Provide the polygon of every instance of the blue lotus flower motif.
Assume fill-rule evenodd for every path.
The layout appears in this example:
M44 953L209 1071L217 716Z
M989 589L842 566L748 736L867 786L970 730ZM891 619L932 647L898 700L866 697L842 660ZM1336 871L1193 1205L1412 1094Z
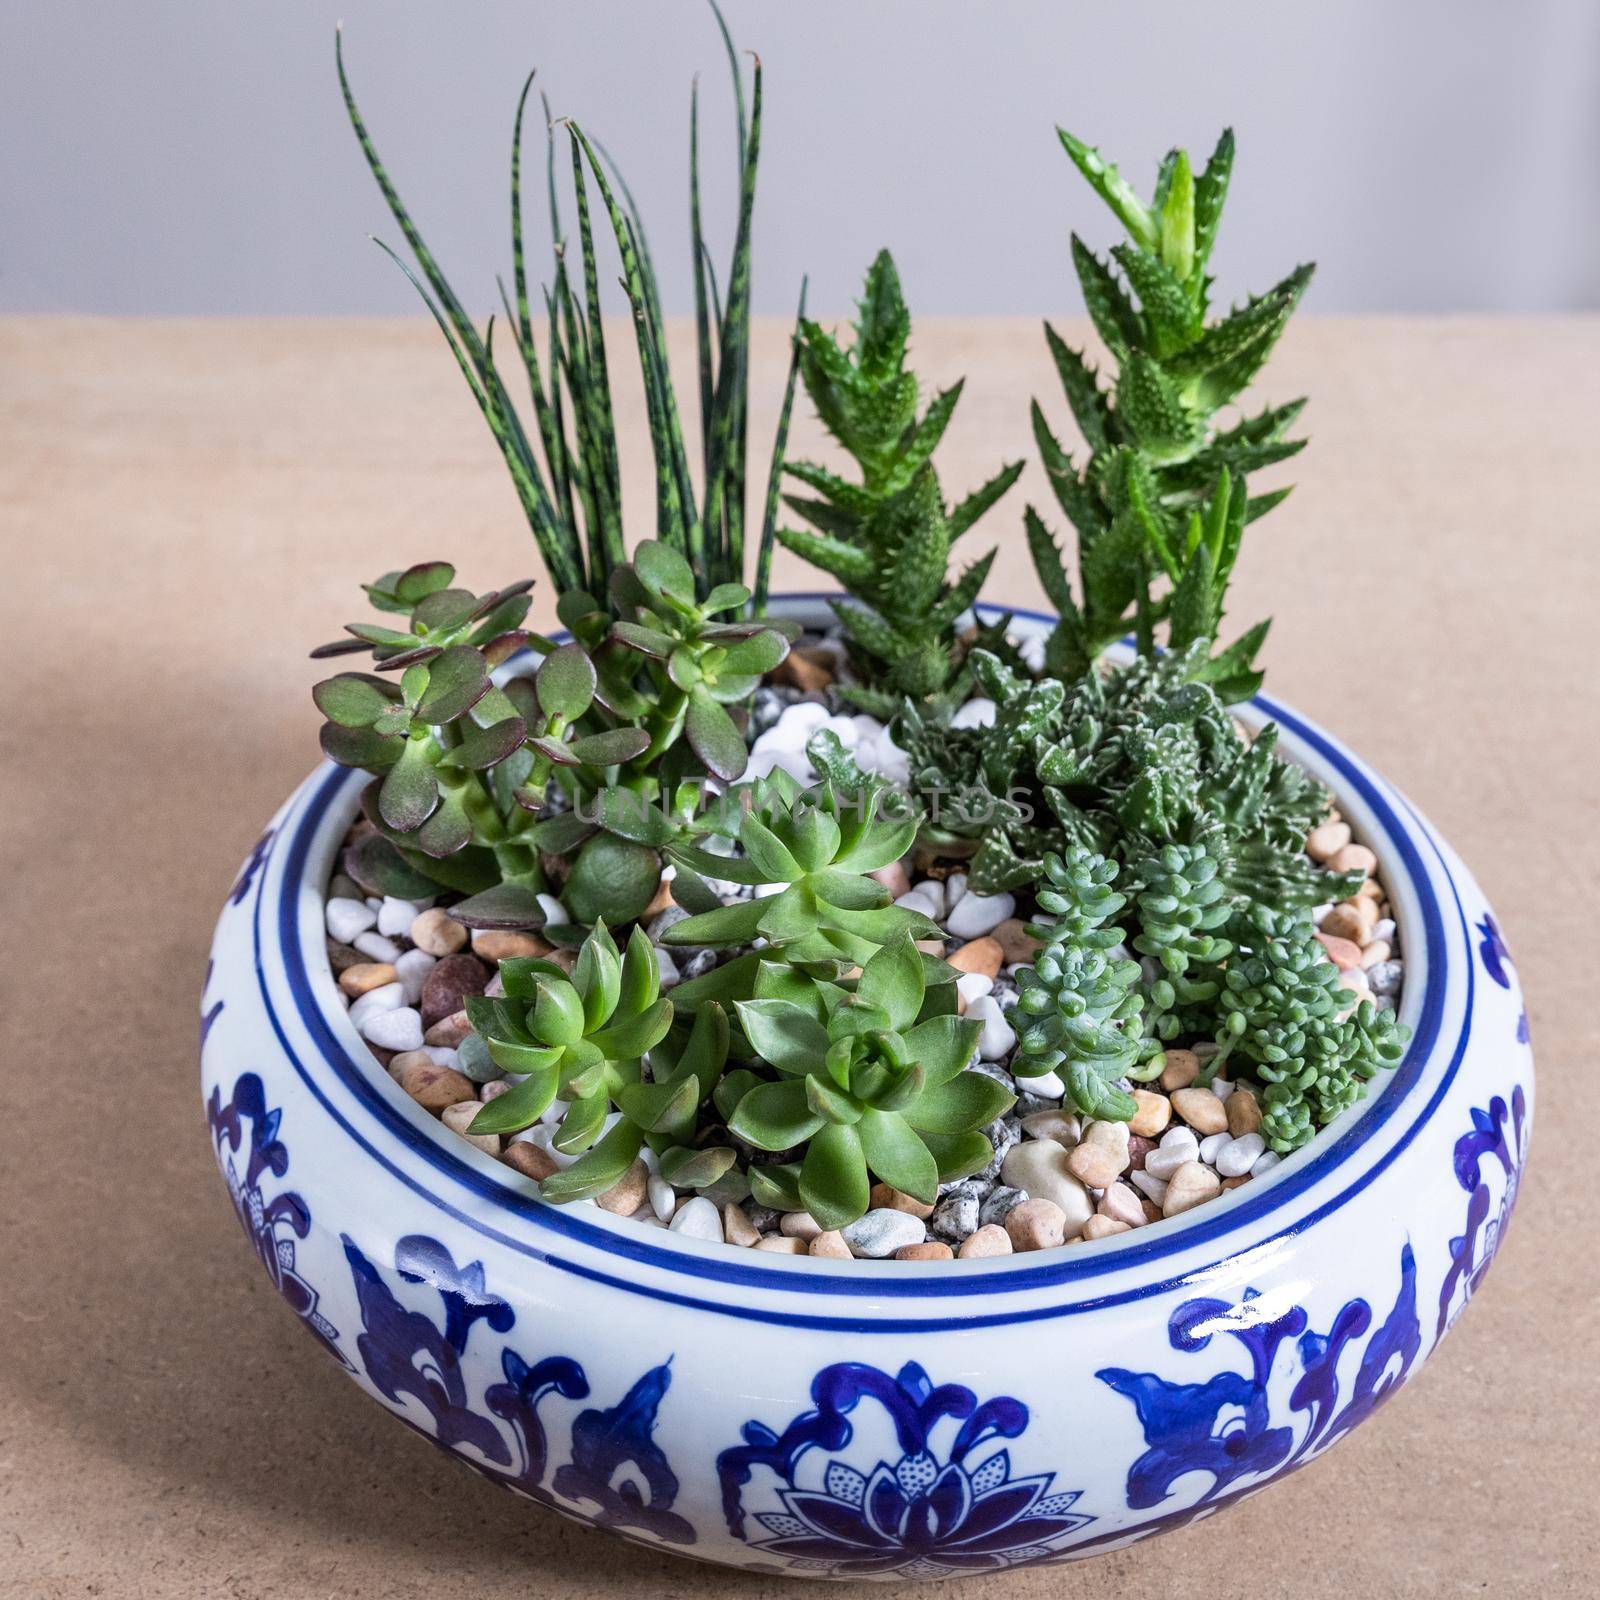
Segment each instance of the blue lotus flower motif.
M1457 1183L1470 1195L1463 1232L1450 1241L1451 1264L1440 1291L1436 1333L1440 1336L1451 1326L1481 1282L1505 1236L1518 1195L1530 1134L1525 1093L1520 1085L1514 1085L1509 1103L1500 1096L1492 1097L1487 1108L1471 1108L1472 1128L1455 1142L1453 1164ZM1485 1159L1492 1159L1503 1171L1498 1205L1492 1193L1492 1166L1485 1172Z
M1492 913L1486 912L1477 925L1481 937L1479 946L1480 954L1486 970L1493 981L1501 987L1507 989L1511 988L1511 979L1507 970L1508 966L1514 965L1507 945Z
M754 1513L768 1537L750 1540L753 1548L782 1557L791 1569L825 1571L834 1576L930 1576L1019 1565L1051 1556L1062 1537L1094 1520L1071 1509L1082 1491L1050 1494L1053 1473L1014 1478L1009 1451L1002 1448L978 1460L980 1445L997 1436L1016 1438L1027 1428L1028 1411L1019 1401L1003 1396L979 1405L972 1391L956 1384L934 1387L921 1367L910 1362L894 1378L860 1363L842 1363L819 1372L811 1389L818 1409L800 1416L780 1436L756 1421L745 1425L746 1445L725 1451L717 1460L731 1532L746 1536L742 1491L758 1466L769 1467L786 1482L777 1495L783 1510ZM864 1472L838 1454L855 1436L847 1416L865 1397L878 1401L891 1418L902 1453L893 1461L879 1459ZM815 1448L830 1453L815 1487L796 1481L802 1462ZM946 1453L935 1447L929 1436L945 1418L961 1420Z

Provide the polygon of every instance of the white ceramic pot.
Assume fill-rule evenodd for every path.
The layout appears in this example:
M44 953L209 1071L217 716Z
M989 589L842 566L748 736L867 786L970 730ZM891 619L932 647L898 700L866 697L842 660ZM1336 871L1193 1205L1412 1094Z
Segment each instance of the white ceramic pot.
M989 1261L914 1263L791 1259L695 1241L579 1206L548 1207L518 1173L470 1147L408 1099L360 1042L335 994L323 941L322 892L366 777L325 765L284 806L246 862L219 921L203 1003L202 1076L214 1145L242 1224L278 1289L331 1356L387 1408L488 1476L562 1513L675 1552L773 1574L929 1578L1093 1554L1202 1517L1313 1458L1373 1412L1430 1354L1476 1287L1505 1233L1526 1149L1534 1093L1525 1013L1516 973L1482 893L1451 851L1403 798L1335 740L1266 699L1253 712L1281 724L1283 750L1322 777L1383 866L1407 965L1402 1015L1415 1034L1403 1064L1358 1108L1268 1175L1184 1217L1092 1244ZM790 597L782 609L816 621L816 597ZM1017 614L1018 628L1043 630L1051 619Z

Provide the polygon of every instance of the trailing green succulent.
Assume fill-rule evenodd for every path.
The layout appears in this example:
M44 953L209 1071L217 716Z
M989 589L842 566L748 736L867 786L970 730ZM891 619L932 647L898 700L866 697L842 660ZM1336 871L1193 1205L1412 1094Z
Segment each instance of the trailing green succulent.
M1087 310L1116 367L1110 384L1047 323L1046 336L1070 407L1090 454L1080 463L1061 445L1036 400L1032 409L1034 435L1053 493L1076 531L1081 599L1074 596L1057 544L1034 507L1027 508L1027 535L1041 582L1062 620L1048 641L1047 670L1068 680L1088 670L1106 646L1132 630L1147 653L1154 648L1156 624L1165 621L1175 650L1203 640L1208 648L1191 656L1190 675L1213 684L1226 702L1249 697L1260 685L1252 660L1266 634L1264 622L1214 656L1226 592L1245 525L1281 501L1287 490L1249 498L1245 476L1297 453L1305 441L1285 438L1305 402L1295 400L1224 428L1215 421L1219 410L1236 402L1264 364L1311 278L1312 266L1300 266L1267 293L1209 323L1210 261L1234 160L1233 132L1225 130L1205 168L1196 175L1186 150L1173 149L1162 162L1152 203L1142 202L1114 167L1065 130L1057 130L1071 159L1129 233L1105 262L1074 233L1071 252ZM1158 598L1153 585L1164 577L1171 588Z
M340 35L337 64L347 112L374 178L420 272L420 278L393 253L438 323L505 461L527 519L558 591L586 590L598 606L609 604L611 572L625 561L619 441L600 299L601 271L591 224L589 185L592 181L615 239L643 377L655 467L656 536L690 561L701 595L744 577L746 562L745 493L747 478L751 235L762 120L762 73L755 61L748 112L737 55L713 0L735 89L739 191L735 237L720 296L701 225L698 94L691 104L690 179L692 265L695 285L702 486L696 490L669 364L660 289L640 216L623 179L576 123L556 123L544 103L553 270L539 317L547 355L541 363L526 265L521 180L523 119L533 78L530 73L518 103L511 154L512 287L500 286L504 312L532 398L534 426L521 419L494 349L494 318L481 334L424 241L377 153L346 76ZM796 378L792 364L772 458L766 516L755 555L757 609L765 599L776 515L777 467L782 459ZM555 179L557 127L567 131L582 283L574 285Z
M636 928L623 958L603 923L584 940L569 977L560 967L542 959L516 958L500 962L504 998L469 997L467 1013L494 1067L520 1078L513 1087L485 1104L468 1129L473 1134L511 1134L534 1126L559 1102L564 1106L549 1142L552 1150L578 1159L542 1181L541 1195L557 1203L601 1194L620 1179L646 1145L658 1154L661 1170L679 1187L711 1184L734 1164L735 1149L694 1144L699 1111L721 1078L729 1043L726 1017L710 1005L672 1039L674 1007L659 994L659 971L653 949L642 931Z
M868 273L851 344L845 346L817 323L801 319L797 348L800 376L822 423L850 456L860 475L856 483L813 463L787 462L786 471L815 492L816 498L787 494L786 503L812 526L778 528L783 544L837 578L861 605L834 605L853 647L872 667L878 681L844 691L859 707L887 719L906 695L915 701L954 695L960 685L955 623L972 605L994 559L991 549L951 583L948 572L953 545L1014 484L1023 463L1011 464L954 508L947 505L931 458L954 413L963 384L939 392L919 417L919 382L906 363L911 324L892 257L883 250Z
M844 1227L866 1211L873 1175L930 1205L941 1183L980 1169L992 1159L993 1146L980 1129L1009 1108L1016 1098L992 1078L967 1070L981 1025L930 1006L922 956L903 932L869 958L852 987L814 981L803 999L761 998L738 1002L739 1021L759 1064L774 1076L744 1084L728 1119L731 1133L763 1152L805 1154L776 1164L751 1167L752 1192L760 1202L808 1211L824 1228Z

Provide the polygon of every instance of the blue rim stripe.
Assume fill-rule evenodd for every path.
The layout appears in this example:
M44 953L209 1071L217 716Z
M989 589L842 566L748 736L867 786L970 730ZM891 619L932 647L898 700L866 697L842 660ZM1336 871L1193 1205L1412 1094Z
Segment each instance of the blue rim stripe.
M351 775L335 768L307 800L290 843L280 891L277 919L287 981L302 1022L337 1077L376 1118L423 1162L523 1221L612 1255L692 1277L777 1291L892 1298L1008 1293L1066 1284L1185 1251L1246 1225L1309 1187L1357 1151L1385 1123L1420 1075L1440 1031L1446 985L1443 919L1414 845L1385 797L1323 735L1263 696L1253 703L1319 753L1371 807L1387 830L1418 891L1429 958L1422 1014L1407 1056L1365 1114L1330 1147L1276 1188L1203 1224L1191 1224L1169 1236L1086 1257L1070 1255L1050 1265L971 1276L937 1268L887 1277L809 1272L800 1274L688 1256L610 1232L482 1175L449 1152L433 1134L414 1126L382 1095L370 1068L348 1055L323 1018L299 939L298 894L313 837L324 812ZM338 1111L288 1041L267 988L262 931L265 873L261 874L254 928L258 985L277 1039L308 1088L353 1139L408 1187L461 1222L518 1252L629 1292L740 1317L841 1331L893 1332L937 1328L968 1328L1070 1314L1166 1291L1184 1282L1192 1273L1070 1305L966 1318L926 1318L873 1321L788 1314L731 1306L650 1287L566 1260L490 1226L482 1216L461 1211L391 1162ZM1466 1017L1449 1066L1422 1113L1374 1168L1311 1215L1270 1237L1297 1230L1336 1209L1392 1162L1421 1130L1456 1074L1469 1037L1474 978L1469 961ZM1447 865L1430 837L1452 891L1466 949L1471 949L1464 911ZM1052 618L1016 609L1012 615L1048 623ZM785 594L789 601L826 597Z

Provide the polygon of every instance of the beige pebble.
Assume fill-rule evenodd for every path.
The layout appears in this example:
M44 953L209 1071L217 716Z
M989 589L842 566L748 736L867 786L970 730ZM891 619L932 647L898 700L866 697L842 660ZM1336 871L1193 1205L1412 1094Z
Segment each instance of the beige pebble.
M895 1252L894 1259L904 1261L935 1260L949 1260L954 1258L954 1253L949 1245L941 1241L930 1240L903 1246Z
M1392 955L1392 948L1390 942L1383 940L1375 940L1360 951L1359 964L1365 970L1388 961Z
M426 1045L453 1049L459 1046L473 1030L465 1009L447 1015L435 1023L425 1032L424 1041Z
M1164 1052L1165 1064L1159 1078L1159 1086L1168 1093L1192 1085L1198 1076L1200 1069L1199 1058L1191 1051L1184 1049L1168 1049Z
M391 962L361 962L346 968L339 976L338 983L341 990L348 996L355 997L397 981L396 969Z
M454 1104L469 1100L476 1104L476 1087L464 1075L453 1069L436 1066L431 1062L408 1067L398 1080L403 1090L427 1110L437 1113Z
M431 1066L435 1064L424 1049L394 1053L386 1064L389 1074L398 1082L411 1067Z
M1181 1165L1170 1178L1162 1210L1164 1217L1172 1217L1213 1198L1220 1192L1221 1184L1216 1172L1197 1160Z
M1384 897L1382 887L1376 878L1368 878L1361 884L1353 898L1359 902L1371 904L1376 915L1384 915L1383 904Z
M1010 1236L1004 1227L991 1223L979 1228L960 1244L958 1256L962 1259L986 1258L1014 1253Z
M1126 1184L1117 1181L1107 1187L1097 1206L1097 1215L1123 1222L1132 1228L1145 1225L1146 1217L1140 1196Z
M1335 904L1323 918L1317 933L1327 939L1336 939L1359 947L1367 942L1376 919L1375 910L1370 913L1348 901Z
M722 1207L722 1217L724 1241L730 1245L749 1248L755 1246L761 1235L739 1204L729 1202Z
M1328 858L1327 865L1333 872L1340 873L1359 871L1370 876L1376 866L1376 855L1364 845L1351 843L1345 845Z
M520 931L481 929L472 932L471 941L473 952L488 961L497 962L508 959L547 956L551 955L551 947L531 933Z
M649 1179L649 1170L642 1158L636 1158L620 1180L609 1189L594 1197L596 1206L618 1216L631 1216L644 1203Z
M518 1140L507 1145L503 1153L504 1162L522 1174L540 1182L558 1169L557 1163L548 1151L527 1140Z
M490 1155L497 1156L501 1153L502 1142L499 1134L470 1134L467 1128L481 1110L481 1106L476 1100L457 1102L446 1107L441 1114L441 1121L477 1148Z
M786 1213L780 1220L779 1230L782 1235L806 1241L815 1238L822 1230L820 1225L808 1212Z
M1130 1224L1125 1221L1102 1214L1096 1214L1085 1224L1081 1237L1086 1240L1094 1240L1130 1230Z
M1127 1125L1131 1134L1143 1137L1154 1137L1163 1132L1170 1122L1172 1111L1171 1103L1167 1096L1142 1089L1135 1088L1131 1093L1138 1109Z
M1076 1115L1053 1108L1032 1113L1020 1119L1022 1128L1030 1137L1050 1139L1069 1148L1077 1144L1081 1137L1081 1123Z
M1221 1188L1224 1192L1239 1188L1250 1181L1250 1174L1243 1174L1222 1179Z
M1001 947L1005 965L1031 964L1042 946L1042 942L1027 932L1023 920L1012 917L1004 920L991 931L990 935Z
M1185 1088L1174 1091L1171 1097L1172 1107L1189 1126L1203 1136L1226 1131L1227 1117L1225 1105L1209 1088Z
M820 1230L809 1239L809 1255L841 1259L853 1259L853 1254L841 1230Z
M479 1085L478 1097L481 1102L486 1104L508 1092L515 1086L507 1077Z
M1228 1131L1235 1138L1260 1130L1262 1122L1262 1112L1256 1095L1248 1088L1236 1086L1225 1103Z
M1323 945L1329 960L1342 971L1361 966L1363 962L1363 953L1360 945L1348 938L1335 935L1319 929L1314 937Z
M1366 972L1360 967L1340 972L1338 982L1339 986L1351 992L1358 1000L1371 999L1372 993Z
M986 935L963 944L946 958L951 966L962 972L982 974L992 978L997 976L1004 961L1003 946L991 935Z
M833 682L833 671L828 659L819 652L797 648L791 650L773 670L771 676L773 683L799 689L803 692L820 692Z
M807 1246L805 1240L779 1234L768 1234L760 1237L753 1248L772 1253L783 1253L793 1255L807 1254Z
M442 957L461 951L468 942L469 931L441 908L432 908L419 914L411 924L410 937L416 947L433 956Z
M1324 863L1328 861L1351 842L1351 829L1347 823L1338 819L1329 819L1310 831L1306 841L1306 851L1314 860Z
M1128 1157L1126 1144L1120 1147L1102 1140L1086 1138L1068 1154L1067 1167L1072 1175L1088 1188L1102 1190L1115 1181L1127 1167Z
M1141 1197L1141 1204L1148 1224L1162 1221L1162 1212L1160 1207L1147 1197Z
M923 953L943 959L945 945L943 939L925 939L915 941L916 948Z
M1004 1226L1015 1251L1021 1252L1053 1248L1064 1243L1066 1217L1061 1207L1048 1199L1030 1198L1013 1207L1006 1217Z
M659 883L651 901L639 918L640 922L647 922L660 915L675 904L671 892L671 882L664 876Z
M892 898L896 899L910 891L911 885L909 873L902 862L896 861L886 866L872 871L868 876L880 883L888 890Z
M922 1201L886 1183L880 1182L872 1186L869 1196L869 1209L893 1209L923 1219L931 1216L935 1205Z

